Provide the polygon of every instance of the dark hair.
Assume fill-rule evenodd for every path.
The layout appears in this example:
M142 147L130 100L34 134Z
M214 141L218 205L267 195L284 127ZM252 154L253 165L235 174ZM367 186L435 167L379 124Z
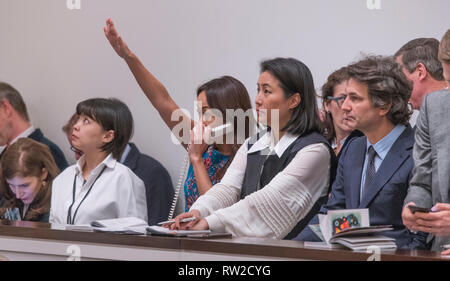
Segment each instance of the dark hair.
M407 125L412 112L408 107L408 103L412 90L412 83L406 77L400 67L392 57L368 56L359 61L348 66L348 73L349 77L368 86L368 93L374 106L382 108L390 105L390 109L387 115L388 118L394 125L401 124Z
M112 154L115 159L119 160L133 133L133 117L127 105L115 98L111 98L107 99L103 98L92 98L79 103L76 108L77 115L84 115L99 123L105 131L114 130L114 139L110 142L106 144L101 148L102 150Z
M318 110L316 98L316 93L312 75L308 67L303 63L293 58L277 58L261 62L261 69L260 73L268 72L276 78L277 78L286 98L288 98L296 93L299 93L301 100L300 104L294 109L291 118L282 130L294 134L306 134L312 131L321 131L321 122L318 114Z
M242 120L237 120L235 115L230 115L226 113L227 109L242 110L246 113L251 113L245 116L244 133L244 140L250 137L250 133L252 132L256 122L251 111L252 108L250 98L246 88L240 81L233 77L229 76L222 76L222 77L211 80L201 85L197 89L197 96L204 91L208 105L211 109L216 109L220 111L226 122L228 122L234 125L234 143L231 145L232 149L232 155L225 165L218 174L218 178L221 178L231 162L242 143L238 141L238 122Z
M26 215L24 220L35 220L41 215L48 213L50 211L51 191L53 181L60 172L51 153L49 148L45 145L33 140L29 138L21 138L8 147L2 157L0 165L1 169L0 193L6 201L0 212L3 216L6 208L23 208L23 202L18 200L10 188L6 180L11 179L17 176L22 177L41 177L43 167L47 170L48 174L32 202Z
M438 59L442 62L448 64L450 64L450 28L444 35L441 41L439 46Z
M395 54L395 58L402 56L402 62L406 69L411 73L416 69L418 63L422 63L425 67L428 73L436 80L440 81L444 80L443 75L443 71L442 66L438 59L439 40L433 38L418 38L408 42L398 50Z
M29 117L25 103L22 97L18 91L10 85L6 83L2 82L0 82L0 102L2 102L5 98L10 103L12 107L25 121L29 122Z
M331 73L328 77L327 81L322 87L322 97L321 95L323 105L330 103L331 101L326 98L334 96L334 90L337 85L349 79L347 71L347 67L343 67ZM336 137L335 129L334 128L333 119L331 113L327 113L323 122L324 134L325 138L330 142Z

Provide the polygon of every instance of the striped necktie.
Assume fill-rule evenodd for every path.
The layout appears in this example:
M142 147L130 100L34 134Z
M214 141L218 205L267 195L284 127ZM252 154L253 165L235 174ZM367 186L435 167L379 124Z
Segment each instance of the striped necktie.
M375 167L374 161L375 157L377 154L373 146L370 146L368 150L368 163L366 171L365 182L364 184L363 195L367 193L369 187L372 183L375 177L376 172Z

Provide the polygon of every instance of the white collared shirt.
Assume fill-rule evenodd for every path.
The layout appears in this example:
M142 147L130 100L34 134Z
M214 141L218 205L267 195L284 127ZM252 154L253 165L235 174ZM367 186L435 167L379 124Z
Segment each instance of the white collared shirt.
M50 217L50 222L57 224L67 224L68 211L73 202L73 189L74 179L76 179L75 194L75 201L73 205L71 214L73 218L78 207L78 210L74 220L74 224L88 224L96 220L130 217L136 217L147 221L147 210L145 186L142 180L137 177L130 169L117 161L109 154L91 173L85 183L82 174L82 168L84 164L84 156L81 157L76 164L69 167L62 172L54 181L52 187L52 195ZM87 197L86 195L93 184L93 186ZM99 176L104 167L106 167L103 173ZM81 205L80 204L84 197L85 198Z
M15 138L15 139L12 140L10 144L12 144L18 140L18 139L22 138L26 138L30 135L35 131L35 127L33 126L31 126L29 127ZM6 145L2 146L0 146L0 155L6 147Z
M29 127L15 138L10 144L12 144L18 140L18 139L22 138L26 138L30 135L35 131L35 127L33 126L31 126Z
M283 239L292 229L310 210L318 198L327 194L329 183L330 153L325 144L313 144L301 149L283 171L279 173L263 188L239 200L247 163L247 154L268 148L272 150L280 157L289 146L298 136L286 133L277 144L271 147L271 135L263 136L248 150L248 140L240 147L220 183L216 184L206 193L198 198L191 209L199 210L202 217L206 217L210 230L231 232L233 236L248 236Z

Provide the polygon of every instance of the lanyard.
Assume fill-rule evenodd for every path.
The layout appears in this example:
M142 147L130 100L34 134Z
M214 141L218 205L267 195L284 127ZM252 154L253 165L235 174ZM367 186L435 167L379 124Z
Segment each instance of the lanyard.
M69 208L67 218L67 224L72 224L73 226L78 210L86 198L89 194L97 180L98 180L106 168L108 166L105 166L101 171L97 177L94 181L82 200L76 209L72 219L72 209L75 202L76 186L76 177L77 175L74 176L73 189L73 201Z

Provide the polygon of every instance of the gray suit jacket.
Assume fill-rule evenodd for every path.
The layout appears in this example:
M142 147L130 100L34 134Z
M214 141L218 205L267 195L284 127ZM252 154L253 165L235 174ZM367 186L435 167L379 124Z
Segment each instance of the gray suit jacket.
M414 165L413 174L405 203L413 202L418 206L430 208L437 203L450 203L449 199L450 185L450 91L446 90L441 90L426 95L421 106L420 113L416 124L415 143L413 150ZM450 237L436 237L431 250L439 251L441 245L450 243ZM429 236L429 240L433 237Z

